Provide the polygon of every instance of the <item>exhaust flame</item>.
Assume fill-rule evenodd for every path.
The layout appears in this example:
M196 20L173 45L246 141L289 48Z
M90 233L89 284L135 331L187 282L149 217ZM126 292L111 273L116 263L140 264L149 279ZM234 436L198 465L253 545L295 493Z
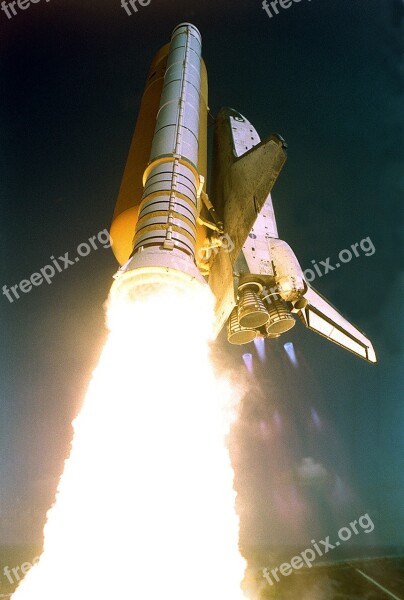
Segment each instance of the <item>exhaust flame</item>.
M238 521L234 507L233 474L225 442L235 405L230 383L215 376L209 356L209 338L213 316L213 302L208 288L199 284L180 286L174 281L138 288L135 296L129 280L113 287L107 310L109 334L80 412L74 423L74 435L71 452L58 487L56 502L49 512L44 531L44 550L39 563L32 568L13 595L13 600L157 600L167 596L180 600L240 600L244 597L240 589L245 564L238 551Z

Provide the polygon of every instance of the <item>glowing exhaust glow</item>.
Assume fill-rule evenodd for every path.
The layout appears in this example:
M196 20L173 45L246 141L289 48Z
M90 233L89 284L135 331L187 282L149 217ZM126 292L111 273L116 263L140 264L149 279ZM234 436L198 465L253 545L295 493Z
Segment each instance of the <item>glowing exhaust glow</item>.
M291 363L294 367L298 367L298 362L294 346L295 345L291 342L284 344L284 348L288 356Z
M253 358L251 353L244 353L242 357L247 370L251 375L253 372Z
M264 363L266 360L266 358L265 341L263 337L256 337L258 338L254 339L254 343L260 362Z
M318 413L314 407L311 407L311 415L313 423L318 430L321 430L322 428L322 422Z
M13 600L157 600L166 596L178 600L240 600L245 597L239 588L246 564L238 552L238 518L235 512L235 493L233 489L233 473L225 440L238 402L228 380L216 376L209 355L209 339L213 318L213 301L209 288L178 274L172 278L166 269L163 276L157 271L140 281L129 274L114 284L107 307L107 320L110 331L79 415L75 420L71 454L65 465L54 506L50 509L44 532L44 551L38 564L32 568L13 596Z

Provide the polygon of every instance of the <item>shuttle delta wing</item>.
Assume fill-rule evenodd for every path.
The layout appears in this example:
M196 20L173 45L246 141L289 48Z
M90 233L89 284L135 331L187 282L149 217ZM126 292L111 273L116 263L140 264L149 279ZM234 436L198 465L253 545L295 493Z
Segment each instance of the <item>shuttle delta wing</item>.
M312 288L308 286L308 289L304 296L308 303L306 307L296 312L305 326L364 359L373 363L377 362L374 349L369 339L353 325L346 320L331 304Z
M224 225L224 230L231 242L226 248L221 248L216 256L211 268L209 284L217 300L216 312L217 324L217 332L221 329L236 304L233 273L235 264L264 204L265 204L272 235L277 233L270 192L286 160L285 142L279 135L273 135L262 143L252 124L234 109L224 108L219 112L215 126L212 188L210 196L217 212Z

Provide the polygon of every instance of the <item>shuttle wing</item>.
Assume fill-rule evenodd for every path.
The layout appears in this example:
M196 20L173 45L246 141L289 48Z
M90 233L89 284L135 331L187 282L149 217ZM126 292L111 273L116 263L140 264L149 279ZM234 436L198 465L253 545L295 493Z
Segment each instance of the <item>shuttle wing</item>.
M366 336L340 314L331 304L312 288L308 286L308 289L304 296L308 303L306 307L296 312L305 326L364 359L373 363L377 362L375 352L371 342Z

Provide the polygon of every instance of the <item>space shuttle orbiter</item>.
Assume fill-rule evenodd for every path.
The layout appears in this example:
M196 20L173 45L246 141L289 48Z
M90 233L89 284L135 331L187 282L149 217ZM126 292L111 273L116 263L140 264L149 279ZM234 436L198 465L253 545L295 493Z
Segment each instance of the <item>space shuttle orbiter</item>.
M295 255L287 243L279 238L271 196L273 186L286 160L286 144L278 134L263 141L249 121L234 109L222 108L215 121L213 164L208 197L207 190L207 148L208 84L206 67L202 58L200 32L192 25L183 23L174 30L171 41L158 52L151 65L115 210L111 230L112 248L121 266L114 285L119 286L122 282L158 279L167 275L181 280L208 284L216 297L216 329L218 333L227 322L228 340L234 344L245 344L260 336L266 338L277 338L294 326L296 314L305 326L370 362L376 362L375 352L370 341L309 285Z

